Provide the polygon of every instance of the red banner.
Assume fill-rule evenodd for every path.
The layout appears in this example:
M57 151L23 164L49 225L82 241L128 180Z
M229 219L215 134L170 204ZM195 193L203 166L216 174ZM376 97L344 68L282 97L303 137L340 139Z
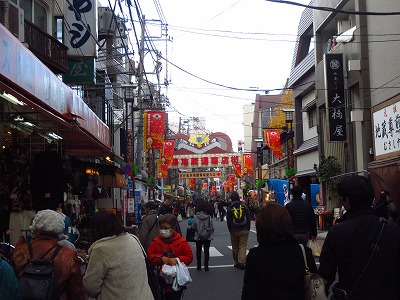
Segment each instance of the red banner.
M243 154L242 155L242 166L243 174L251 174L253 173L253 169L252 154L250 153L245 153Z
M278 130L264 130L264 138L268 147L269 147L275 156L277 158L281 158L283 157L282 153L282 149L280 137L280 131Z
M242 171L241 164L237 163L236 162L233 166L235 175L237 176L235 177L242 178Z
M208 157L202 157L201 160L201 164L204 165L208 165Z
M235 164L239 162L239 157L237 156L232 156L231 159L232 163Z
M195 187L195 180L196 179L193 178L189 179L189 187L190 189L194 189Z
M229 180L234 186L236 183L236 178L235 174L230 174L229 176Z
M158 177L161 178L167 178L168 176L168 166L172 165L173 160L174 146L174 140L164 140L163 145L158 163Z
M145 150L154 149L162 149L163 145L164 138L165 112L161 111L146 111L144 114L144 146Z
M215 156L211 157L211 163L214 164L218 164L218 157L213 157Z

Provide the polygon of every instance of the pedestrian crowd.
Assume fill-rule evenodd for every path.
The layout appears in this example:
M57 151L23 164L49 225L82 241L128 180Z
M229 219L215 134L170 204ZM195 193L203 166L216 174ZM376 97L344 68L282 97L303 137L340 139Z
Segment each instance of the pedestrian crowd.
M35 216L29 229L33 232L33 240L19 243L9 259L0 259L0 299L26 299L34 293L57 299L137 299L176 300L183 299L187 284L177 284L178 268L190 266L194 257L188 241L195 242L196 270L210 272L210 246L214 238L216 221L226 222L232 247L233 267L244 271L241 299L246 300L269 299L305 299L304 280L306 273L318 274L323 291L316 299L351 299L375 299L400 300L400 227L394 222L398 217L398 210L388 191L383 191L375 202L374 192L367 177L352 175L343 177L336 187L345 212L328 231L320 255L318 269L309 243L317 242L316 216L300 185L291 188L291 200L284 206L272 201L262 203L256 213L255 223L258 246L250 249L247 255L247 245L253 218L252 212L236 191L231 192L228 201L222 200L184 203L165 201L160 204L150 200L142 206L144 214L136 235L129 233L115 213L105 210L96 212L90 222L91 242L84 272L75 246L64 238L60 239L65 229L64 219L60 213L52 210L41 210ZM179 223L183 220L188 222L187 235L183 234ZM30 276L32 269L44 276L38 278ZM189 239L189 231L193 233Z

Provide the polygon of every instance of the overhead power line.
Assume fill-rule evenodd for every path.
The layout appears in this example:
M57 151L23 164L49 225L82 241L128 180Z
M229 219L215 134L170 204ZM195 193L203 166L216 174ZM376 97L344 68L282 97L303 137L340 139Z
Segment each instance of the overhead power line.
M266 2L270 2L283 4L287 4L311 9L316 10L345 14L354 15L358 15L379 16L383 16L400 15L400 12L379 12L357 11L350 11L332 8L330 7L319 6L307 5L291 1L279 0L265 0Z

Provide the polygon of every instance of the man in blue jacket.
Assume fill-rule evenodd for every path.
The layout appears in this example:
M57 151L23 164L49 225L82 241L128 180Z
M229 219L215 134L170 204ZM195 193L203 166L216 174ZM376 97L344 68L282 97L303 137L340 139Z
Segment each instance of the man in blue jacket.
M293 234L296 239L300 243L307 247L308 242L310 238L314 241L316 241L317 235L316 221L314 211L310 203L303 200L301 196L303 192L301 186L295 186L290 190L293 197L292 201L285 206L291 215L293 228Z

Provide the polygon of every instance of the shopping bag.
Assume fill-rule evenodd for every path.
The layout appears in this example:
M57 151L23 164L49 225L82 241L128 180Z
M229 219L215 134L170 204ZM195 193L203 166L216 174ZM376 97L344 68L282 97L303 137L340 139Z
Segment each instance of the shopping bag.
M312 251L313 256L315 257L319 257L321 253L321 248L319 244L315 241L310 241L309 244L309 246Z
M161 269L160 276L161 277L164 279L167 284L172 284L176 276L176 268L177 267L165 264L164 264Z
M177 282L179 286L188 286L192 281L192 279L190 275L188 267L182 262L177 257L178 264L177 262L176 269L176 276Z
M190 227L188 227L186 233L186 239L188 242L192 242L196 241L194 239L195 233L195 229L194 229Z

